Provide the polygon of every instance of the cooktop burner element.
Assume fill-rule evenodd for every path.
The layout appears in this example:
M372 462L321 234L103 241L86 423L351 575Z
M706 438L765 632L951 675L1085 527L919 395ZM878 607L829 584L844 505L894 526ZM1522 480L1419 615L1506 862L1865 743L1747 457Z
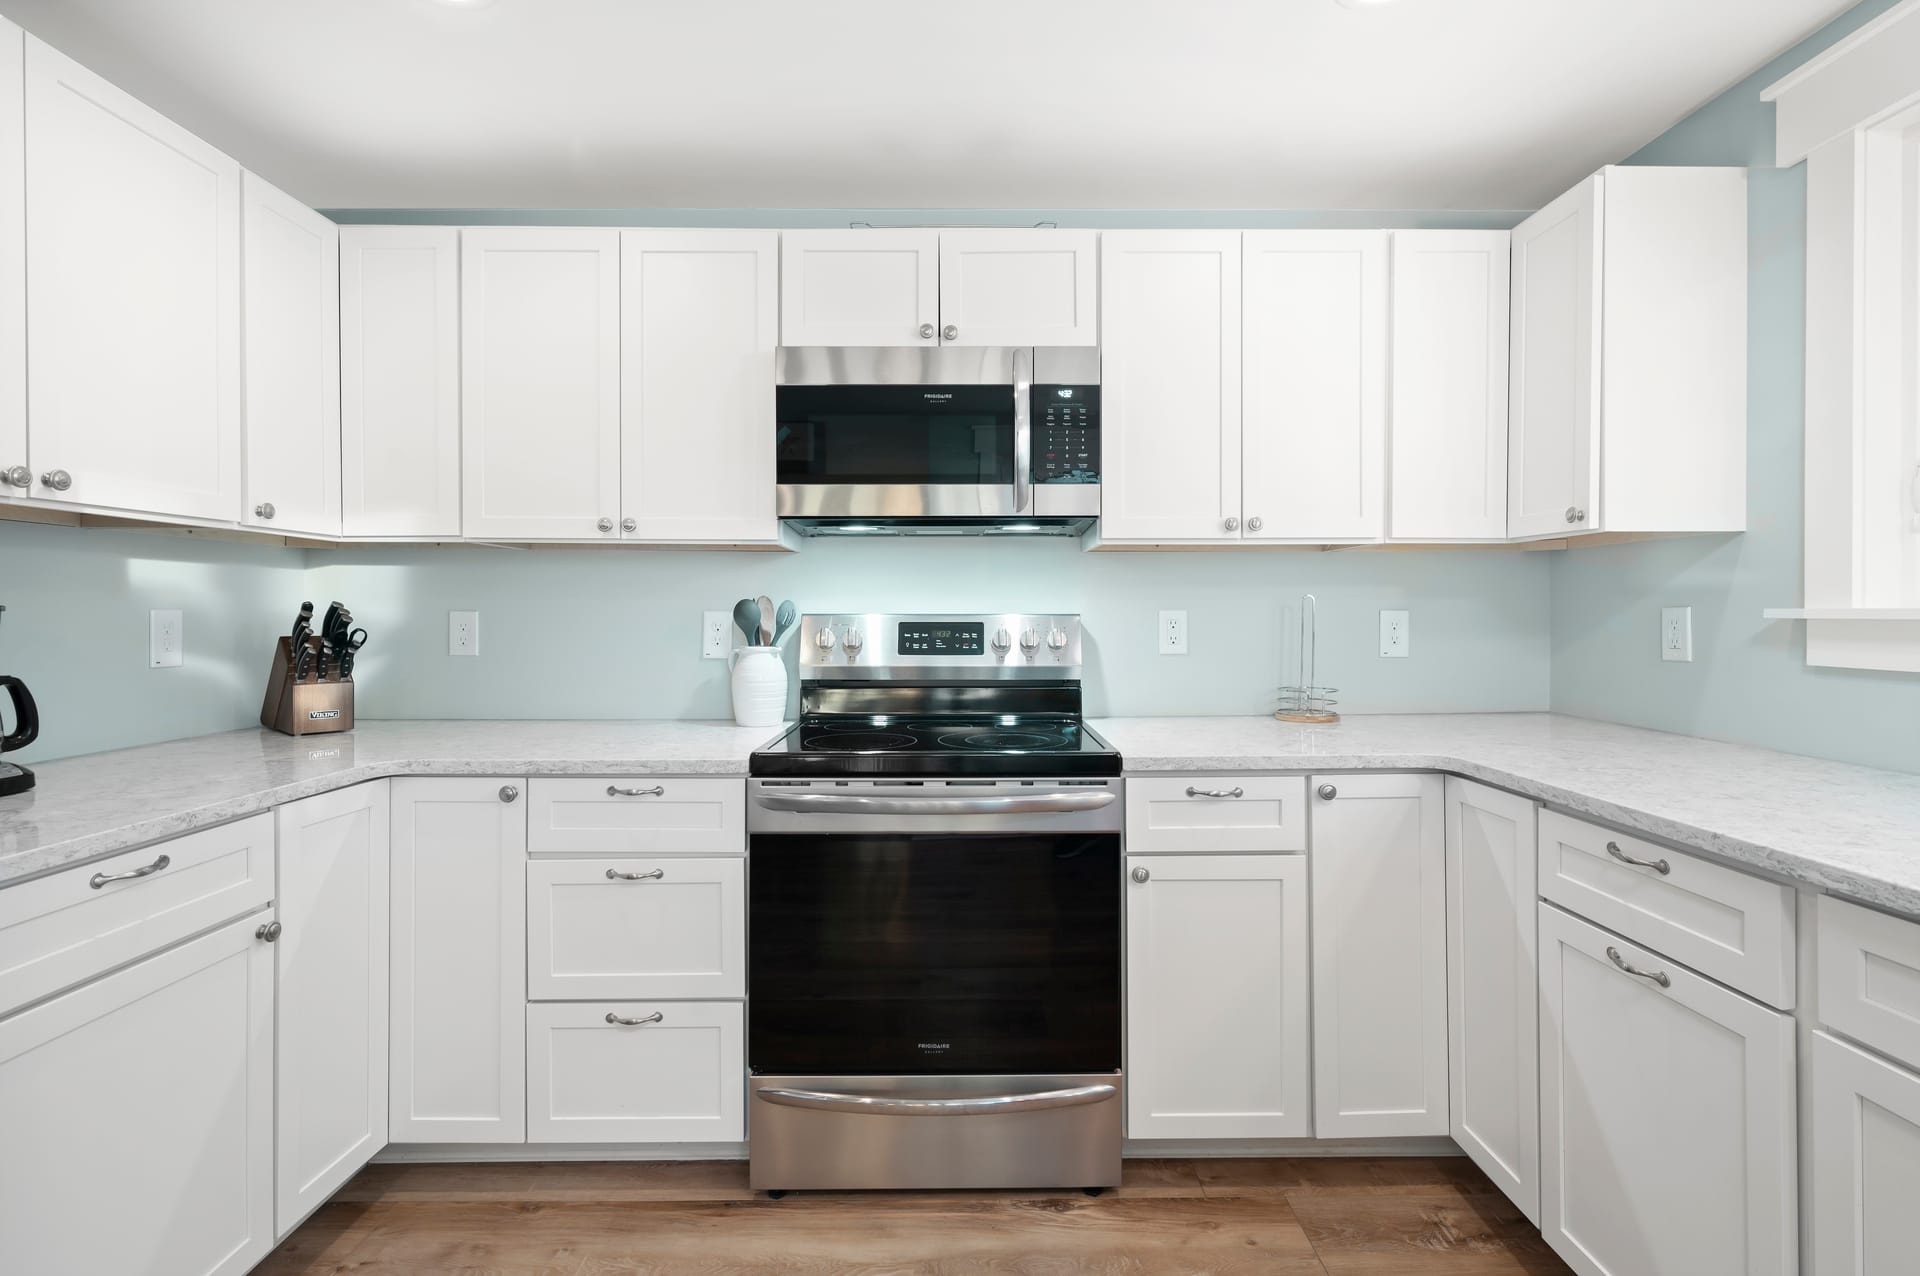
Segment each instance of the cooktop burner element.
M845 729L829 726L818 736L803 743L803 748L813 751L840 752L884 752L913 747L916 738L905 734L853 729Z

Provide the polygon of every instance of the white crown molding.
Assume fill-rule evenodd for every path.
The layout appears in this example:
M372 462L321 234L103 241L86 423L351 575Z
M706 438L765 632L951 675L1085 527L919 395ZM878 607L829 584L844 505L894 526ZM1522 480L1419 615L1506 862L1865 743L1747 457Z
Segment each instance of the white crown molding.
M1762 99L1776 103L1776 164L1791 167L1834 138L1871 125L1920 100L1920 0L1905 0L1762 91Z

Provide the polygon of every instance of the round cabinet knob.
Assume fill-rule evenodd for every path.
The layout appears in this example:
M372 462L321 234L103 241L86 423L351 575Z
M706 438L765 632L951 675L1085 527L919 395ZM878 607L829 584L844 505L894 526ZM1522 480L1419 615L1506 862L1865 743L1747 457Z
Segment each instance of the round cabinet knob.
M1240 520L1236 517L1229 517L1224 520L1223 525L1224 530L1228 532L1235 532L1239 530Z
M1150 880L1150 872L1145 866L1133 868L1130 873L1131 880L1137 884L1143 884Z
M42 484L53 491L64 492L70 489L72 485L71 475L66 470L53 470L42 474L40 480Z
M1337 788L1331 784L1321 784L1316 791L1318 796L1323 800L1329 801L1334 800L1337 796Z
M621 522L621 528L624 533L634 533L637 529L637 521L633 518L624 518Z
M924 323L920 326L918 332L921 339L932 339L935 335L935 326L931 323Z
M957 339L959 335L957 325L950 324L945 326L942 332L943 340L952 341Z
M610 518L603 517L598 520L596 525L598 530L602 533L611 533L614 529L614 521Z
M830 628L822 628L817 632L815 640L816 647L823 653L829 652L834 648L836 640L834 635Z
M997 630L991 641L992 649L997 653L1004 655L1009 651L1012 645L1012 639L1008 630L1003 627Z
M1576 509L1574 512L1574 521L1577 523L1582 523L1586 521L1587 517L1587 512L1583 509Z
M23 489L30 487L32 480L31 472L25 465L14 465L3 472L0 476L10 486Z
M844 650L850 654L854 654L861 650L864 644L864 637L860 630L849 629L845 634L842 643Z
M256 929L256 937L268 943L276 942L282 933L282 924L276 920L263 924Z
M1046 640L1049 649L1057 652L1065 649L1068 643L1068 635L1061 629L1055 628L1050 630Z
M519 789L513 785L506 785L501 787L498 796L503 803L513 803L519 795Z
M1565 521L1570 524L1576 522L1577 512L1576 508L1569 506L1565 512Z
M1040 644L1040 635L1037 629L1029 627L1023 630L1019 640L1021 648L1024 652L1031 653L1037 650Z
M1254 533L1258 533L1263 528L1263 520L1259 517L1255 516L1250 518L1247 523L1247 531Z
M263 520L271 520L275 517L276 509L272 503L268 502L254 506L254 516Z

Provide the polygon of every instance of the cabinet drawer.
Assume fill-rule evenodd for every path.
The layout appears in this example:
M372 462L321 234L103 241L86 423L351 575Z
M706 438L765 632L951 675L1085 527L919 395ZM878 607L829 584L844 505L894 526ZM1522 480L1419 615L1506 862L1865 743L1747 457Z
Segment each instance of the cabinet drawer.
M1827 896L1817 900L1817 971L1820 1020L1828 1027L1920 1069L1920 925Z
M534 779L529 782L528 849L532 854L744 853L744 780L649 777L588 779Z
M1131 778L1126 781L1126 848L1131 852L1221 852L1300 851L1306 849L1305 778L1300 776L1198 776Z
M1789 1010L1795 1005L1794 916L1792 889L1718 864L1545 809L1539 816L1539 885L1541 896L1773 1006Z
M268 903L274 892L274 826L272 813L265 813L124 853L0 891L0 1014L89 978Z
M529 1005L528 1009L528 1142L601 1143L740 1142L743 1138L743 1008L739 1003L605 1002Z
M533 860L528 866L528 996L533 999L731 998L744 995L744 860L718 857L702 859Z

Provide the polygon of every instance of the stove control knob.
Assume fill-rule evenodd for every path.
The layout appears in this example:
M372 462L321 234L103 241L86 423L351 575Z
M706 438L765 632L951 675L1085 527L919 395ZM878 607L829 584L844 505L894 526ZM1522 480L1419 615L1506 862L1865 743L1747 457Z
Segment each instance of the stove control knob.
M864 637L858 629L850 629L845 633L842 643L844 650L850 655L856 655L864 645Z
M1040 644L1040 635L1037 629L1029 627L1023 630L1020 636L1020 645L1023 652L1030 654L1037 650Z
M991 641L991 647L997 654L1004 655L1011 649L1012 639L1007 629L1003 627L997 630Z
M819 651L823 653L831 652L835 645L835 636L830 628L822 628L816 633L815 644Z
M1054 628L1049 633L1047 637L1047 644L1050 650L1057 652L1064 650L1068 642L1068 635L1062 629Z

